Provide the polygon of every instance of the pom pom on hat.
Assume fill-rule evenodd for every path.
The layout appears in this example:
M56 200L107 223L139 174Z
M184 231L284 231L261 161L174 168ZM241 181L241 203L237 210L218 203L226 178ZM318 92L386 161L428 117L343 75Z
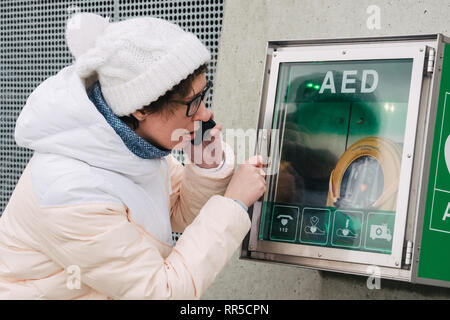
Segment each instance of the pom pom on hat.
M104 31L109 24L109 18L104 18L96 14L90 13L78 13L68 19L66 29L66 40L70 51L75 58L78 58L89 50L95 47L95 43L98 38Z

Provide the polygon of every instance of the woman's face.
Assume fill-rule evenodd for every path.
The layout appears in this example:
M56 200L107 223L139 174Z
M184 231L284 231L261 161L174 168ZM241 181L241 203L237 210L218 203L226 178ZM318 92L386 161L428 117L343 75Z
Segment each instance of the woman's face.
M213 115L212 111L206 108L205 104L202 102L198 110L193 117L187 117L186 114L187 105L175 102L171 102L177 105L172 114L164 112L151 114L144 114L138 111L132 113L139 121L139 127L134 132L155 146L171 150L181 142L194 139L194 131L197 127L194 128L195 121L208 121ZM205 88L207 83L205 72L195 77L192 85L192 89L190 93L187 97L174 97L178 101L182 101L189 102Z

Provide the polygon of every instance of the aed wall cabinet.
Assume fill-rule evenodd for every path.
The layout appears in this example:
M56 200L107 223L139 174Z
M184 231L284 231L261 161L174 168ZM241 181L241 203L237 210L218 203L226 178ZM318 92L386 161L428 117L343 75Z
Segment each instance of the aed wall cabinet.
M267 160L267 193L250 208L252 227L242 245L240 258L288 264L309 268L363 275L373 274L375 270L383 278L450 287L450 39L438 34L431 35L325 40L289 41L272 41L268 43L258 126L257 153Z

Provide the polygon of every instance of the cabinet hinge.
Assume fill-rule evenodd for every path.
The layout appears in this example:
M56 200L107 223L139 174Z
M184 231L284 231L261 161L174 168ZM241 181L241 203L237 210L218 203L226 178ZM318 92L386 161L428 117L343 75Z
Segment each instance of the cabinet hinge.
M430 48L428 55L427 68L427 72L429 73L433 73L434 66L435 60L435 50L434 48Z
M407 241L406 245L405 260L404 264L407 265L411 265L412 256L413 246L413 242L411 241Z

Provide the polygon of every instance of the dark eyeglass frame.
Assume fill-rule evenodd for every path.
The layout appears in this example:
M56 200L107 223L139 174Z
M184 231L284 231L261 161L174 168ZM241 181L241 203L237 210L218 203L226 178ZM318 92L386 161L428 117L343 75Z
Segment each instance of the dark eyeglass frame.
M201 102L205 100L205 99L208 95L212 86L212 82L208 81L205 87L202 91L202 92L198 94L191 100L187 102L181 101L173 101L187 106L186 112L186 116L189 117L193 117L198 110L201 104ZM191 109L192 105L194 111L190 114Z

